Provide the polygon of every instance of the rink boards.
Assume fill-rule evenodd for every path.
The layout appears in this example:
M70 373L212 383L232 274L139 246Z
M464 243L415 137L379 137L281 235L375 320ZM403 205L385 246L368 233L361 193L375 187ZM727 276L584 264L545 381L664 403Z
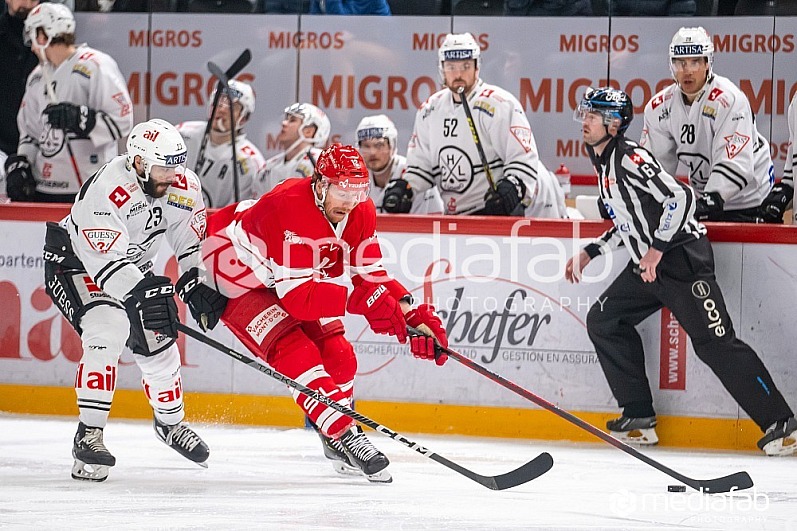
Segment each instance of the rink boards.
M379 233L387 267L418 299L435 303L448 329L453 348L508 379L599 426L617 410L585 331L586 312L628 259L623 250L589 265L584 283L573 286L562 279L564 263L583 242L607 228L600 222L538 221L500 219L415 217L379 218ZM412 358L406 346L370 332L361 316L345 317L348 338L354 343L358 358L356 389L357 409L396 430L510 437L587 440L591 437L453 361L441 367ZM72 385L81 351L79 339L44 293L41 254L45 219L58 220L67 211L62 207L0 207L0 234L4 234L0 265L0 410L23 413L76 414ZM797 235L792 227L727 225L710 225L719 281L737 334L758 351L790 404L797 404L797 386L792 351L797 339L792 308L797 286L792 264L797 260ZM660 419L660 439L666 445L750 449L760 435L756 426L740 411L705 365L698 361L680 326L668 312L658 312L639 326L646 350L647 369ZM180 337L188 417L199 420L289 426L302 424L302 417L281 384L201 344ZM150 415L140 384L140 374L128 354L122 356L112 416L140 418ZM156 263L155 272L177 277L173 258ZM213 330L212 337L245 352L225 329ZM230 261L222 253L207 263L213 268Z

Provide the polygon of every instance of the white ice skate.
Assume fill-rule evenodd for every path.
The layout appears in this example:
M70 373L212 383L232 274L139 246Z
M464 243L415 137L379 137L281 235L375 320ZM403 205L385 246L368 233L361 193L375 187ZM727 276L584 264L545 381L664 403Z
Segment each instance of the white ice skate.
M762 450L769 456L786 456L794 454L797 450L797 422L793 416L791 418L778 422L769 427L764 436L758 442L758 447Z

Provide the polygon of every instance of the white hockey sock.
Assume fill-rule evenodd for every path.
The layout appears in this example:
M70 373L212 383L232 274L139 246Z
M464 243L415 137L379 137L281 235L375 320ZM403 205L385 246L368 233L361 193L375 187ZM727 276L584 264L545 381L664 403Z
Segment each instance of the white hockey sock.
M153 356L147 357L134 354L134 358L142 373L143 378L142 382L145 393L153 409L155 417L163 424L174 425L182 421L184 417L183 394L180 370L180 357L177 345L173 344L165 351Z

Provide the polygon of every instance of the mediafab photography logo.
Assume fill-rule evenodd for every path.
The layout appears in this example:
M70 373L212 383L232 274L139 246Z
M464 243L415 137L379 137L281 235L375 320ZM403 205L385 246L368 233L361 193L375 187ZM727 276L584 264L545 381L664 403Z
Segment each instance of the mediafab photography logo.
M768 495L754 489L742 491L734 491L724 494L707 494L692 490L685 492L649 492L637 493L622 489L611 494L609 510L612 515L623 518L631 518L642 515L659 514L678 515L682 517L678 522L686 525L690 523L703 525L711 523L717 525L762 522L766 517L766 513L770 507L770 500Z

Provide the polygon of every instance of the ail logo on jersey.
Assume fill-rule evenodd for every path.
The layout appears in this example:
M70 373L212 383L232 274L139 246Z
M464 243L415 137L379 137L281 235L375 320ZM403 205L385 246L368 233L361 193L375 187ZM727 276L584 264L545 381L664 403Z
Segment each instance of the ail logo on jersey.
M113 246L121 234L121 232L115 230L103 228L92 228L90 229L84 229L81 231L84 237L92 248L96 251L102 253L108 252Z
M519 126L511 126L510 131L515 139L520 143L526 153L532 152L532 136L530 128Z
M732 159L736 156L746 147L750 140L749 136L736 132L734 134L724 137L726 144L726 152L729 159Z
M129 193L125 189L118 185L111 193L108 198L118 207L116 208L121 208L131 197Z
M206 232L207 220L207 216L206 209L203 208L193 214L190 223L191 228L200 240L204 239Z

